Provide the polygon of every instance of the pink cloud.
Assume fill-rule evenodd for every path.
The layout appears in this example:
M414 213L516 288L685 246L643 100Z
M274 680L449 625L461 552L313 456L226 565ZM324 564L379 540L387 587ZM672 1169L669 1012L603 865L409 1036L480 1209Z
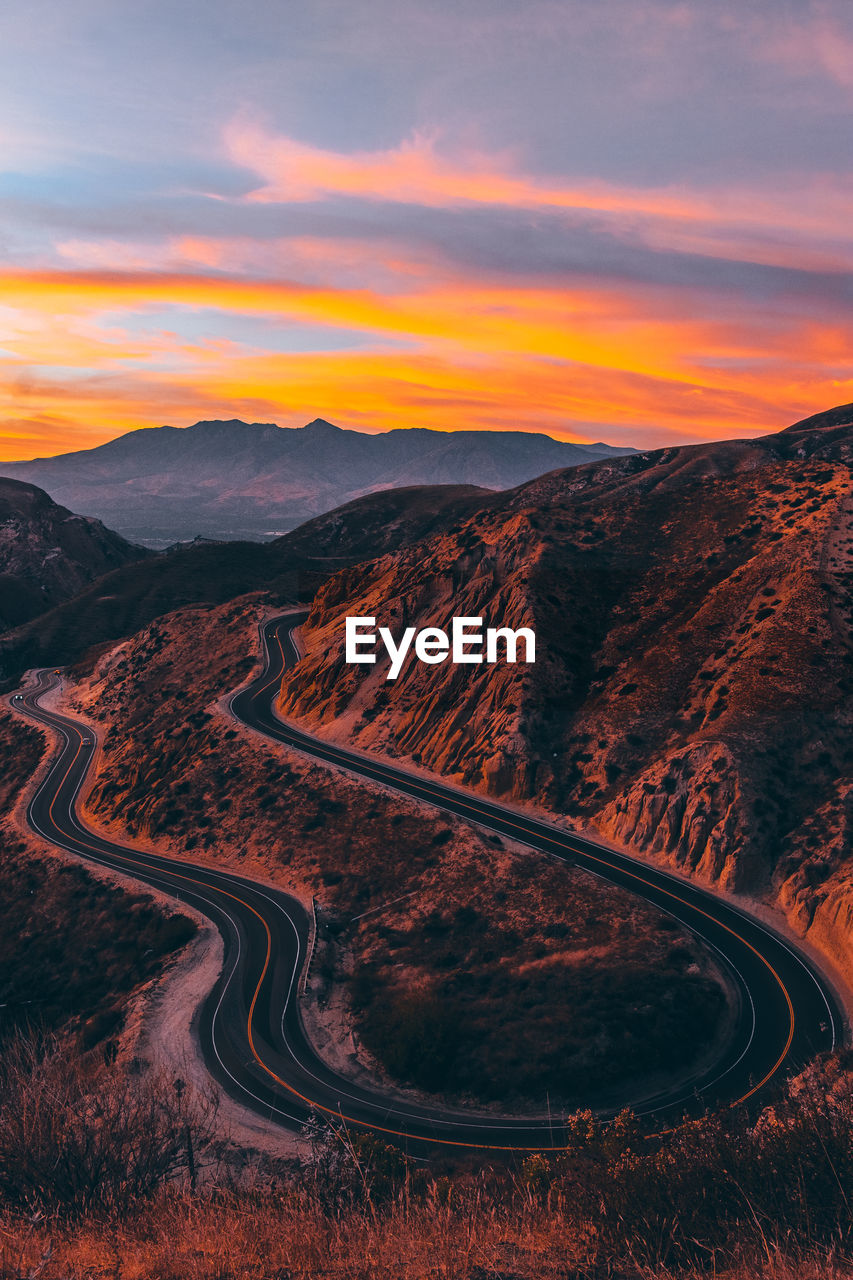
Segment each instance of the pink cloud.
M466 152L451 156L440 153L434 137L420 133L390 149L344 153L317 148L268 131L254 121L234 121L224 133L228 159L258 175L259 186L243 199L255 203L296 203L336 197L447 208L481 205L554 210L596 216L623 238L691 252L804 269L849 269L853 258L853 179L843 174L785 174L770 182L703 188L697 186L631 187L596 181L577 182L524 174L507 153Z
M395 148L380 151L343 153L316 148L281 135L272 135L254 122L236 121L225 130L225 147L230 160L258 174L263 184L246 198L254 202L299 202L340 195L440 207L470 204L505 205L529 208L548 207L637 212L664 212L672 216L698 216L704 205L673 190L651 191L615 187L600 182L575 187L543 182L513 171L508 153L467 152L450 159L439 154L433 136L418 133Z

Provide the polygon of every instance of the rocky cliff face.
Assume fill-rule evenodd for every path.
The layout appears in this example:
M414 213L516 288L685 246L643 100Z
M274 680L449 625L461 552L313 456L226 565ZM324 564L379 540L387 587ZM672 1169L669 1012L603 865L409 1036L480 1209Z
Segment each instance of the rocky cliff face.
M0 478L0 631L19 625L72 596L98 577L110 570L149 554L143 549L132 545L96 520L76 515L52 502L46 493L34 486L10 479Z
M853 651L851 644L853 561L853 409L843 409L761 440L655 451L548 474L415 547L339 573L319 592L303 634L308 655L282 687L281 711L329 733L411 760L507 799L530 801L597 828L604 834L728 888L776 893L803 930L851 926L850 795L853 788ZM344 617L369 614L398 633L404 625L448 625L451 615L481 615L488 625L532 626L537 634L536 666L424 666L410 657L395 683L384 680L387 663L357 668L343 662Z

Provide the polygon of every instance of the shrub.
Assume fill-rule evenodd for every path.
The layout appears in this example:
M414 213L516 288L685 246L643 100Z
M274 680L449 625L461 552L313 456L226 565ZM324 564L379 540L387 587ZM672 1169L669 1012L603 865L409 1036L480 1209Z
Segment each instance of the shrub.
M217 1107L214 1093L203 1097L162 1073L130 1074L117 1064L84 1055L80 1040L52 1035L20 1035L6 1043L0 1063L0 1194L8 1203L23 1207L70 1212L126 1209L183 1173L194 1182L198 1161L205 1159L211 1146Z

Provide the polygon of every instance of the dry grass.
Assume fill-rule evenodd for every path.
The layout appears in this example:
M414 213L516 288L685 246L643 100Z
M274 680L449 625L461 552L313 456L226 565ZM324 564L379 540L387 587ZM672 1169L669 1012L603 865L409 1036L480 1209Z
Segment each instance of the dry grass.
M363 1207L338 1216L322 1211L309 1191L291 1187L197 1197L176 1191L123 1216L90 1217L74 1223L8 1214L0 1218L0 1277L4 1280L41 1276L46 1280L313 1280L675 1280L852 1280L853 1264L841 1249L791 1241L787 1246L749 1238L704 1264L680 1266L644 1261L643 1241L638 1242L639 1259L632 1259L630 1248L611 1258L594 1258L594 1227L528 1198L499 1205L480 1187L457 1193L439 1181L428 1198L414 1202L405 1197L376 1211Z
M646 1139L629 1113L607 1126L580 1112L565 1126L566 1150L555 1158L536 1155L494 1168L476 1168L472 1162L424 1167L372 1137L312 1125L309 1153L300 1166L259 1162L239 1173L224 1163L213 1137L211 1110L176 1092L171 1081L127 1076L120 1066L54 1041L15 1044L2 1060L0 1099L0 1280L95 1280L498 1280L711 1280L849 1280L853 1241L849 1189L853 1182L853 1054L839 1054L809 1068L755 1121L732 1111L686 1123L662 1137Z
M476 1193L447 1202L438 1191L433 1201L414 1205L404 1200L376 1214L364 1209L336 1218L319 1209L308 1194L290 1188L275 1194L226 1194L203 1199L176 1192L119 1219L90 1218L73 1224L8 1215L0 1218L0 1278L43 1276L44 1280L241 1280L523 1280L704 1280L713 1275L719 1280L851 1280L853 1264L837 1249L749 1244L710 1264L677 1268L623 1258L590 1262L584 1231L562 1216L532 1202L500 1208Z
M212 1088L205 1097L164 1071L139 1072L97 1052L87 1052L78 1037L21 1033L6 1041L0 1061L0 1197L5 1205L78 1217L88 1212L125 1214L138 1204L149 1203L156 1192L186 1172L191 1189L196 1186L200 1168L213 1158L218 1096Z

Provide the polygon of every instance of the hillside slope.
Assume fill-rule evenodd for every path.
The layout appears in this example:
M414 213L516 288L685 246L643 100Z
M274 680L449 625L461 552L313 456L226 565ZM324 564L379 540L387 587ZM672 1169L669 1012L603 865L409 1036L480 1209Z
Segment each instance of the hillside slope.
M45 487L56 500L98 517L128 536L158 548L197 535L265 540L364 494L394 487L453 484L506 489L553 468L574 465L615 453L631 453L602 444L576 445L536 433L491 431L442 432L424 429L402 429L374 435L344 430L319 418L301 429L234 420L200 422L186 429L163 427L130 432L97 448L49 458L0 465L10 475Z
M0 632L15 627L74 595L96 578L113 569L149 556L150 552L129 543L94 519L80 516L56 504L39 488L16 480L0 477Z
M126 564L99 578L70 599L0 638L0 680L8 682L27 667L71 662L89 647L126 637L160 615L193 603L218 604L251 591L263 591L271 602L309 601L322 582L343 566L409 545L449 526L497 498L487 491L465 486L436 486L384 492L364 497L313 520L272 543L200 543L158 555L138 550L143 559Z
M281 705L285 714L366 747L402 756L499 796L537 803L727 887L776 893L802 929L812 928L846 963L853 920L853 867L849 855L853 792L851 601L853 574L853 408L847 407L759 440L660 450L552 473L516 490L421 545L337 573L319 592L304 632L307 655L285 682ZM533 626L539 643L535 666L427 666L409 658L396 682L386 682L387 660L365 668L343 662L344 616L371 614L398 634L404 625L447 625L452 615L482 616L488 625Z

